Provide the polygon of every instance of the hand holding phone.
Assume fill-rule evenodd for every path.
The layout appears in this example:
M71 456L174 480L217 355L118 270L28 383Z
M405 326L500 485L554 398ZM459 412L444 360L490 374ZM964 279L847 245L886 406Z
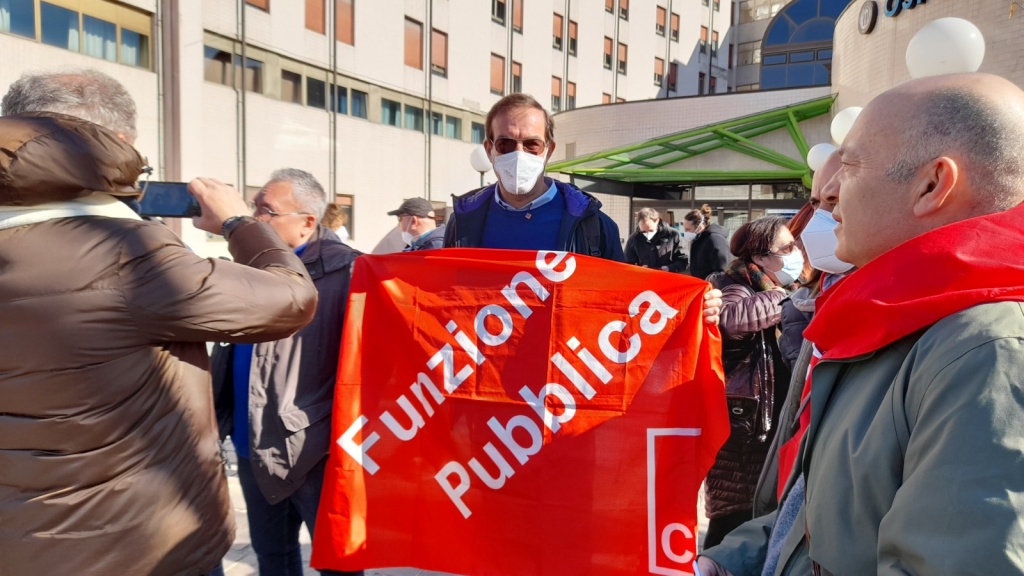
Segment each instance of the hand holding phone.
M140 200L140 216L189 218L201 214L201 208L196 198L189 192L187 183L179 182L146 181L141 183L143 194Z
M193 225L202 230L216 234L220 234L223 222L233 216L252 216L251 210L247 207L241 194L232 187L214 179L198 178L188 183L188 189L202 207L202 214L193 217Z

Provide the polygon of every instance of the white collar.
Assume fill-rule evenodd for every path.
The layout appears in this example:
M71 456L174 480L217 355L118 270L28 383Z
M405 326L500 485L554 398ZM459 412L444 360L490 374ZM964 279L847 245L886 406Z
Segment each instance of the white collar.
M55 219L88 216L141 220L140 216L117 198L109 194L97 192L89 196L67 201L47 203L33 206L0 206L0 230L33 224Z

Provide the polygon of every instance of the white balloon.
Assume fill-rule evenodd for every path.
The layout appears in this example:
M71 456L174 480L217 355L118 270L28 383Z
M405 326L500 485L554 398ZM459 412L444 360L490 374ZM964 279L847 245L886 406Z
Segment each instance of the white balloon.
M848 107L837 113L832 122L830 128L831 135L834 141L837 145L841 146L846 136L860 112L862 111L862 107Z
M827 143L819 143L809 149L806 160L809 167L812 171L818 171L832 153L836 151L836 147L831 144Z
M489 159L486 151L483 146L479 146L474 148L470 156L470 161L471 165L475 171L482 173L488 172L492 169L492 165Z
M906 52L906 64L912 78L917 78L936 75L969 72L976 72L981 66L985 53L985 40L980 30L972 23L961 18L945 17L933 21L923 27L912 37Z

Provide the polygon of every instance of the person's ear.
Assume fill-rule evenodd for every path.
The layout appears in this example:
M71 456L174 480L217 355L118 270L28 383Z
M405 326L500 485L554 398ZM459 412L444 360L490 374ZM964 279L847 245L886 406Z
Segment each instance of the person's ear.
M959 181L959 168L954 159L944 156L931 161L919 170L915 178L912 191L913 195L913 212L916 217L925 217L934 215L954 198L954 191Z

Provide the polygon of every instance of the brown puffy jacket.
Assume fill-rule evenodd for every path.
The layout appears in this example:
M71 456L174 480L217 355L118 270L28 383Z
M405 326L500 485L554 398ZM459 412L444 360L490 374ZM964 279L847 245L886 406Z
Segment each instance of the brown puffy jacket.
M220 457L205 341L261 341L286 337L311 320L317 295L301 263L268 225L251 221L235 229L228 247L239 264L196 256L162 224L123 218L76 216L5 228L0 213L0 576L57 574L136 575L205 574L216 567L234 538L233 518ZM136 152L104 129L69 117L0 118L0 208L76 198L94 190L130 195L143 163Z

